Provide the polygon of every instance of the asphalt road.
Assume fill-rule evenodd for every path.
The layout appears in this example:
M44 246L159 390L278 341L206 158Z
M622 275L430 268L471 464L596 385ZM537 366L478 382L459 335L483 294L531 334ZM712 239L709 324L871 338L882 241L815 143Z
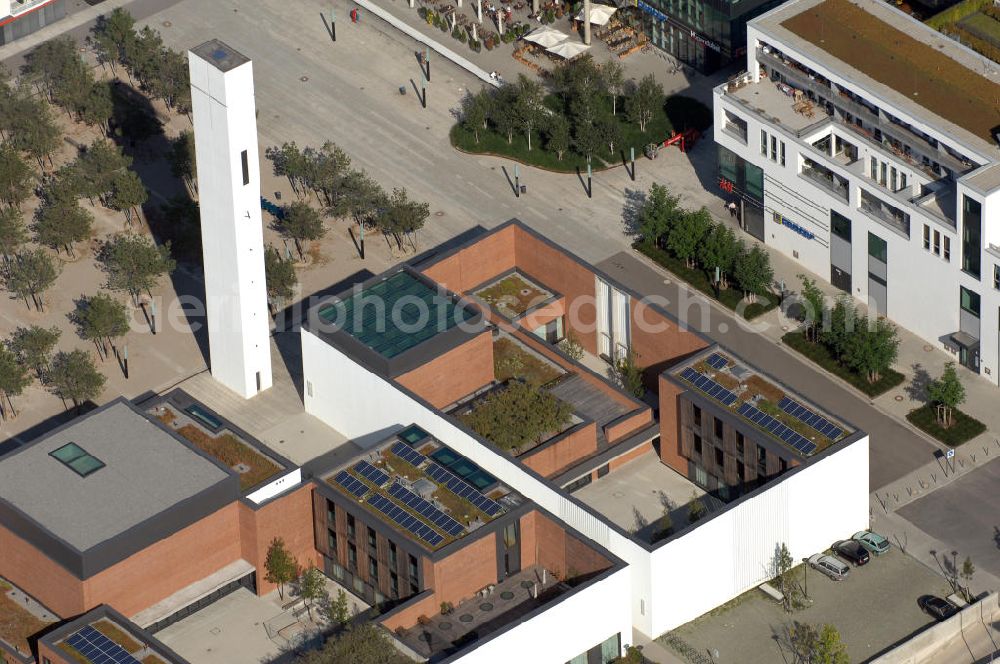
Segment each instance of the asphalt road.
M890 417L873 407L863 397L820 372L790 351L781 347L770 338L736 324L731 316L708 306L682 306L682 302L691 302L691 295L681 296L676 283L664 283L664 276L629 252L621 252L596 265L627 286L645 295L659 295L667 300L666 308L678 318L687 321L690 328L701 332L820 406L870 434L870 489L875 490L932 460L935 448ZM681 308L690 313L681 317ZM706 298L696 296L697 300L704 303Z
M946 543L960 554L958 558L959 567L966 556L971 557L975 565L1000 578L1000 494L996 491L1000 483L1000 460L995 460L897 511L897 513L931 536Z

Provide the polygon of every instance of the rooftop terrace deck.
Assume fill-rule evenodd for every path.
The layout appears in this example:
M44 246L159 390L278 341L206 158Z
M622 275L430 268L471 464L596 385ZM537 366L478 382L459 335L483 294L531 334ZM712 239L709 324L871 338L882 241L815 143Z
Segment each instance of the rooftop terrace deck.
M773 34L850 79L855 72L877 84L874 88L877 93L889 92L886 99L930 124L936 124L927 112L953 125L964 137L975 138L975 149L987 149L995 158L998 147L991 131L1000 123L1000 68L886 4L875 0L799 0L784 5L756 20L755 24L766 32Z

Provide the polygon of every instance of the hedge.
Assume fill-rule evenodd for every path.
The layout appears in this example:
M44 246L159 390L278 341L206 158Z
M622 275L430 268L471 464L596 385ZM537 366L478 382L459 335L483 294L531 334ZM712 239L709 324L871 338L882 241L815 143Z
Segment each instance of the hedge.
M936 14L925 21L927 25L939 31L950 24L955 23L970 15L975 13L992 4L992 0L962 0L962 1Z

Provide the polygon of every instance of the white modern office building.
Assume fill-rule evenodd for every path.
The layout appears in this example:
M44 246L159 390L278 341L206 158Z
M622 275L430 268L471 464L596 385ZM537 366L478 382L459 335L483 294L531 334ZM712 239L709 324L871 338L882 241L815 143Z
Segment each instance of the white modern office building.
M744 230L929 342L950 351L960 364L994 382L1000 380L1000 159L996 133L1000 126L1000 67L883 2L875 0L791 0L748 24L747 70L714 90L715 137L719 153L718 185L741 207Z
M189 51L189 60L204 264L205 288L211 371L214 378L246 399L271 386L270 335L266 293L258 147L252 61L219 40L211 40Z

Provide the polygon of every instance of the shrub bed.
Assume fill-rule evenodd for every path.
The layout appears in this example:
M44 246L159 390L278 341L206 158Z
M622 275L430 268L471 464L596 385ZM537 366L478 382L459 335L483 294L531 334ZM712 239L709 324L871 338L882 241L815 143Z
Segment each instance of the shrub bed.
M851 370L840 363L829 351L825 346L806 340L803 332L796 330L783 335L782 341L785 345L795 350L824 369L836 375L870 397L876 397L901 384L905 378L902 374L892 369L888 369L882 373L880 380L874 383L869 383L866 377Z
M691 268L682 260L676 258L665 251L646 242L639 241L633 245L636 250L650 258L682 280L730 309L737 312L744 300L743 292L734 288L722 289L718 296L707 272L700 268ZM763 296L758 296L758 301L744 306L741 315L747 320L752 320L778 306L780 302L779 295L768 293Z
M952 411L954 422L951 427L945 429L938 424L936 414L936 405L928 404L909 412L906 419L915 426L940 441L951 446L958 446L976 437L986 430L986 425L978 420L956 409Z
M242 463L249 466L250 470L239 475L241 490L245 490L258 484L278 473L280 469L276 464L246 445L242 443L232 435L228 433L213 438L194 425L188 423L176 431L204 452L215 458L228 467L232 467Z

